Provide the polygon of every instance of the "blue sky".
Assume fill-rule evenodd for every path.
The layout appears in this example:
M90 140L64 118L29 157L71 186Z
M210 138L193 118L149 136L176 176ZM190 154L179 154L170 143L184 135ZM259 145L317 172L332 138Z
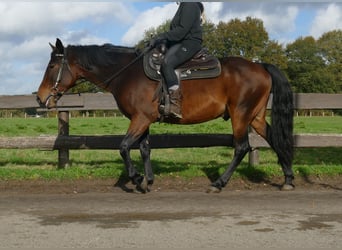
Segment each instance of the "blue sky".
M173 16L177 8L176 3L164 1L160 2L142 1L54 1L23 1L0 1L0 95L29 94L36 91L42 79L50 54L49 42L54 43L57 37L61 38L65 45L70 44L95 44L112 43L116 45L132 46L141 39L145 30L153 26L157 26ZM224 2L204 2L207 19L215 23L222 21L226 22L234 18L246 19L244 17L250 16L262 19L265 27L271 38L283 44L293 41L297 38L311 35L317 39L325 32L336 29L342 29L342 1L287 1L283 0L277 1L266 0L256 1L246 0L240 1L232 0Z

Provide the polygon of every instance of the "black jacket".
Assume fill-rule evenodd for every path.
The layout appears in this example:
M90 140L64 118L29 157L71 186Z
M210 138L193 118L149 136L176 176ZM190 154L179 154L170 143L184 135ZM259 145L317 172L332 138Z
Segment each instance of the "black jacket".
M171 22L169 31L163 34L163 38L167 39L168 42L175 43L185 40L194 40L202 42L202 37L201 14L201 10L199 4L201 3L193 2L181 2L176 13Z

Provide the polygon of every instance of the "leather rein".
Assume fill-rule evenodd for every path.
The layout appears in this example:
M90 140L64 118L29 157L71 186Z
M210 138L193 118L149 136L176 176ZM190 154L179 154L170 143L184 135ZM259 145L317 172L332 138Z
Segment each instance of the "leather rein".
M64 53L62 54L57 54L54 56L61 57L62 57L62 61L57 76L56 81L54 85L51 90L53 90L47 99L47 100L52 97L56 98L60 98L64 93L66 91L63 91L59 90L59 85L62 79L64 67L66 66L71 75L71 70L68 61L66 57L67 53L67 49L65 47L64 49ZM103 82L103 87L106 89L109 85L112 80L116 78L127 69L135 63L149 51L152 49L150 47L146 47L139 55L128 64L126 65L117 72L111 76Z

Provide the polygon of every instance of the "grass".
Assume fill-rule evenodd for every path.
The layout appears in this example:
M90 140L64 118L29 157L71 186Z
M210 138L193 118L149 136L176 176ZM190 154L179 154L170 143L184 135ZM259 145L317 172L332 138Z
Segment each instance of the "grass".
M0 180L9 180L38 179L53 180L91 178L118 178L125 174L123 163L118 151L104 150L70 150L71 167L64 170L56 170L58 151L41 151L33 149L23 150L2 150L0 152ZM187 178L205 176L211 179L215 178L225 170L233 155L233 149L222 147L207 148L163 149L154 149L151 156L155 174L160 177L167 176L176 176ZM319 148L305 149L296 149L294 163L294 170L297 175L307 176L312 175L342 175L342 148ZM8 119L0 119L0 136L26 136L53 135L57 134L57 118L32 118L28 119L10 118ZM88 135L125 134L129 121L121 116L114 118L71 118L70 123L70 134L77 135ZM283 176L275 155L270 149L261 149L260 154L260 164L256 167L249 167L247 156L234 174L233 178L266 179L275 176ZM154 134L159 133L231 133L231 124L220 119L198 125L185 125L153 124L150 131ZM295 117L295 133L342 133L342 117ZM139 152L132 149L132 159L139 170L143 171Z
M51 135L57 134L57 118L30 118L26 119L20 118L0 118L0 136L28 136ZM70 134L77 135L97 135L120 134L125 134L128 127L129 121L127 118L122 117L108 118L70 118ZM217 119L205 123L193 125L176 125L161 123L152 124L150 130L151 134L162 133L231 133L232 131L230 121L226 122L221 119ZM342 133L342 116L335 116L333 117L295 117L294 122L294 133Z

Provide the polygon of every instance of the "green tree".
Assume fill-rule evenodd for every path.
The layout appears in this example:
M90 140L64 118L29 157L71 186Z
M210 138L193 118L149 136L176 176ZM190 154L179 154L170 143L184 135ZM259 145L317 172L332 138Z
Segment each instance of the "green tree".
M68 91L70 93L92 93L103 92L104 90L95 85L89 81L87 80L78 80L75 86Z
M317 41L317 45L321 53L322 58L325 62L327 72L331 75L330 84L333 92L340 93L342 92L342 41L342 30L335 30L323 34Z
M324 58L322 51L313 37L310 36L302 38L298 38L295 42L287 45L286 50L288 61L288 67L287 72L295 92L301 92L306 93L310 92L317 93L319 92L324 93L330 93L334 92L334 88L332 87L331 82L334 79L327 69L327 62Z
M263 25L262 20L255 18L248 17L243 21L238 19L234 19L228 22L229 23L221 22L216 26L215 34L216 38L214 42L217 47L216 53L218 57L235 56L241 56L251 60L261 60L261 55L266 51L267 45L269 41L268 34Z
M263 21L256 18L248 17L244 20L234 19L228 22L220 22L217 26L208 20L203 25L203 46L208 48L211 53L220 58L228 56L241 56L251 60L263 61L277 64L282 68L286 68L286 58L282 48L276 41L270 41L268 34L263 24ZM138 43L138 47L141 48L145 42L151 40L151 34L158 34L165 32L169 29L170 21L168 20L156 28L152 28L145 31L143 40Z
M267 44L264 51L260 55L261 61L273 64L277 66L282 70L286 70L288 66L287 63L287 57L284 48L276 41L269 40Z
M243 21L238 19L234 19L227 23L221 22L216 26L210 23L208 28L204 27L205 34L204 39L204 45L209 48L211 48L212 53L218 57L233 56L241 56L251 60L271 63L276 65L282 69L282 70L287 68L287 59L283 48L277 41L269 40L269 37L262 20L255 18L248 17ZM205 28L210 31L206 32Z
M166 21L157 27L153 27L146 30L145 29L144 35L142 40L137 43L136 47L140 49L142 49L148 45L148 42L154 37L159 35L157 34L161 34L169 30L171 20L166 20Z
M298 38L293 43L287 44L285 48L276 41L270 40L262 20L257 18L247 17L245 20L233 19L228 22L220 22L216 25L209 21L205 22L203 26L203 46L208 48L210 53L220 58L230 56L241 56L250 60L271 63L276 65L287 74L295 92L318 92L327 93L342 92L342 30L337 30L325 33L317 41L311 36ZM142 48L151 38L151 34L157 35L168 30L170 23L170 19L156 28L152 28L146 31L143 40L138 43L138 47Z

